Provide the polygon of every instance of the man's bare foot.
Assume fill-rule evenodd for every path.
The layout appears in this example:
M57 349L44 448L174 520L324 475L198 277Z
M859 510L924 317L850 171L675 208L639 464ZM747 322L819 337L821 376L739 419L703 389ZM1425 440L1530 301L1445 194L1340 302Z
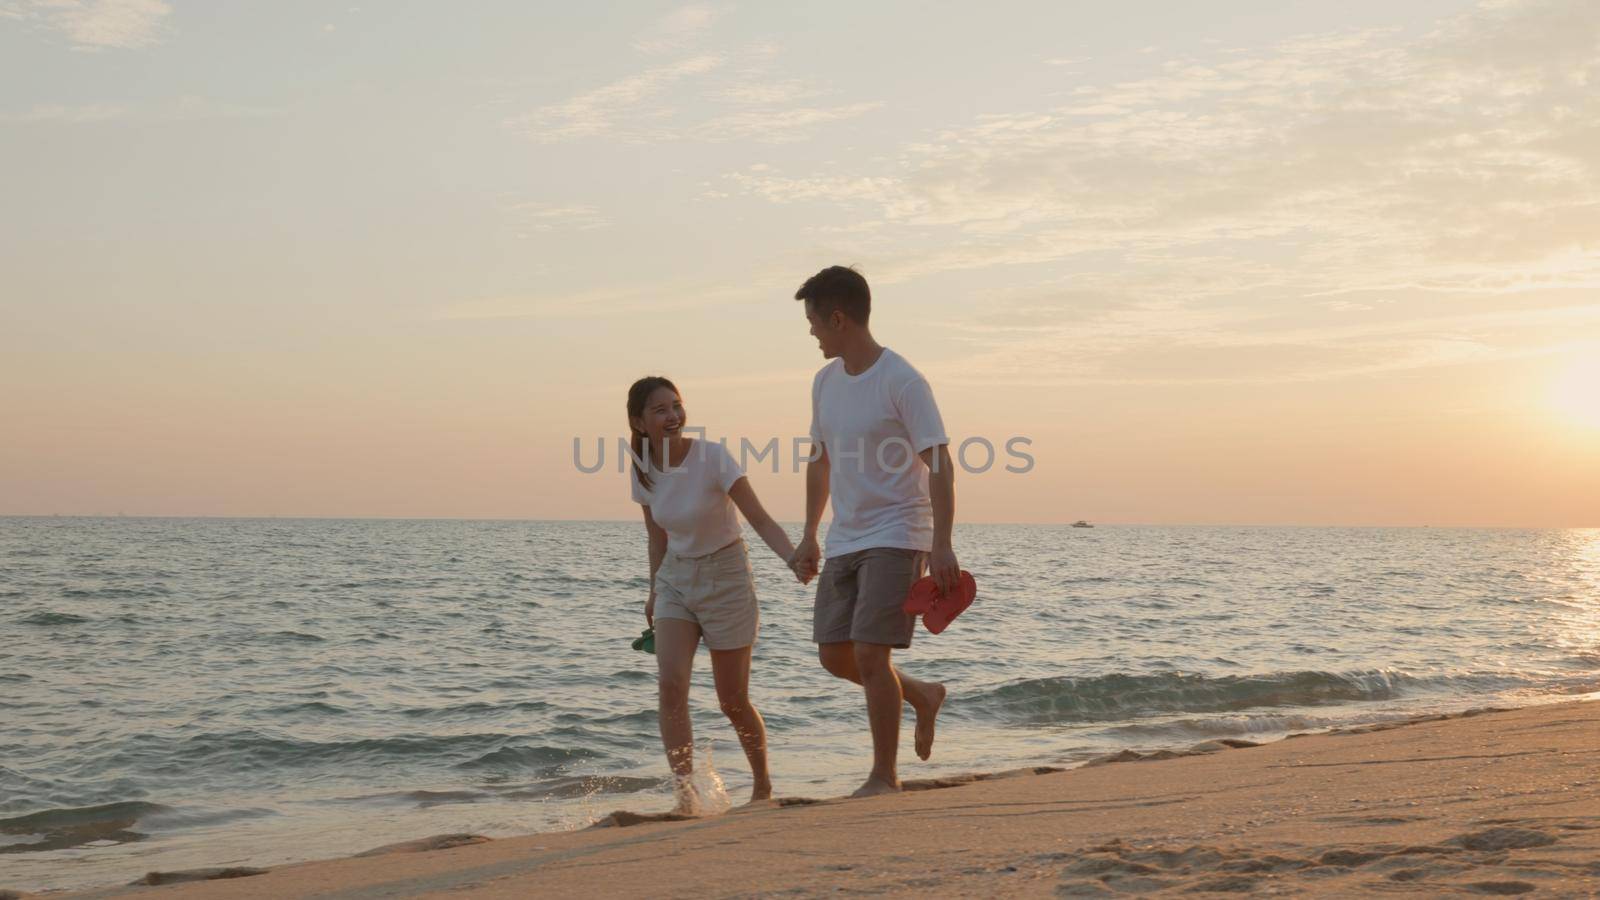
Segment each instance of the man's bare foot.
M936 719L948 692L943 684L930 684L930 692L934 701L926 710L920 709L916 710L915 742L915 752L920 759L926 760L930 758L935 736Z
M860 798L895 793L901 790L898 780L886 781L876 776L872 776L850 796L854 798Z
M758 784L753 787L752 793L750 801L752 803L771 799L773 795L773 790L770 782L765 784Z

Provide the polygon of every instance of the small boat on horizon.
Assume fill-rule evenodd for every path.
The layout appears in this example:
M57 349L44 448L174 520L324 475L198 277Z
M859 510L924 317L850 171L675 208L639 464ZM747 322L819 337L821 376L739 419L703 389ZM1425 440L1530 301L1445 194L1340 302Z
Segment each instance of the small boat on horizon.
M1070 527L1077 528L1091 528L1096 527L1085 520L1079 520L1073 523L1072 523Z

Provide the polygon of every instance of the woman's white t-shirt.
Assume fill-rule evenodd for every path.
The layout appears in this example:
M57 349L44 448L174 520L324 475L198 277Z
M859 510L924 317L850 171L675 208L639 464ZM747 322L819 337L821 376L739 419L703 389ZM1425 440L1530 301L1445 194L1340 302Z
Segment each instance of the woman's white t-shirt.
M721 443L694 439L680 467L663 469L652 466L648 473L653 483L650 489L645 489L634 472L629 474L633 500L650 508L652 518L668 534L668 552L685 556L704 556L722 548L742 537L736 511L728 491L746 472Z

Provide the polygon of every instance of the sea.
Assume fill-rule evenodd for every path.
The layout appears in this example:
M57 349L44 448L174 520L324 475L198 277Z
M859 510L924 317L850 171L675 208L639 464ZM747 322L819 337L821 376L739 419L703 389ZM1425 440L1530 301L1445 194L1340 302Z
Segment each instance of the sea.
M648 588L645 531L639 522L282 519L0 518L0 888L39 890L125 884L149 872L211 866L265 866L339 856L433 834L465 831L494 837L585 828L613 811L664 812L673 802L657 729L654 657L634 650ZM1574 699L1600 692L1600 530L958 525L955 551L978 583L978 600L942 635L920 634L897 658L905 672L949 686L932 760L916 760L905 720L902 778L1042 765L1069 766L1122 749L1175 749L1222 737L1256 740L1436 713ZM752 697L766 719L777 794L818 797L846 794L866 777L871 751L860 689L822 671L810 639L811 593L750 533L763 624L753 660ZM751 782L737 739L717 708L707 657L700 654L691 699L700 763L740 803Z

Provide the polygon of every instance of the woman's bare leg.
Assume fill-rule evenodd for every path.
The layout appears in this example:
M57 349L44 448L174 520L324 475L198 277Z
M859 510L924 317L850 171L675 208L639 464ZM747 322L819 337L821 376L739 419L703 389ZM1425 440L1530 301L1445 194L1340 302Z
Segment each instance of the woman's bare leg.
M670 768L674 776L680 812L693 813L693 796L689 786L693 770L693 729L688 707L688 697L694 658L702 631L697 623L676 619L658 618L654 622L656 653L659 675L659 727Z
M721 708L735 729L750 765L753 779L752 801L768 799L772 796L772 787L767 758L766 735L763 719L749 698L748 686L752 648L747 646L732 650L710 650L714 678Z

